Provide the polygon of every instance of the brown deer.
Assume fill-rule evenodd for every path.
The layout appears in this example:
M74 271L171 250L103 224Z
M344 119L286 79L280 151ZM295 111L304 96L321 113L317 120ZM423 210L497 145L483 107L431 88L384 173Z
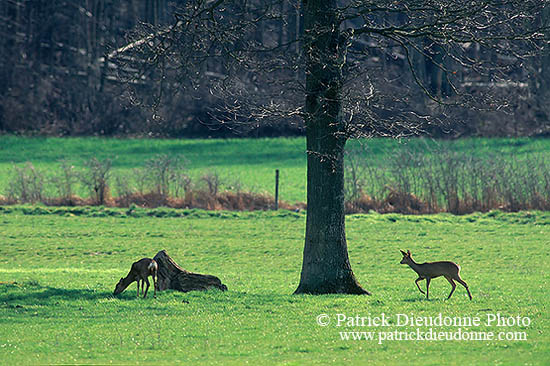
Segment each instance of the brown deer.
M472 297L467 284L461 279L459 274L460 268L456 263L448 261L443 261L424 263L421 264L417 263L412 259L410 250L405 251L400 250L403 256L403 258L400 263L409 265L419 276L415 281L416 285L421 293L426 294L426 298L429 299L429 288L431 279L443 276L448 280L452 287L452 289L447 299L450 299L456 287L455 280L465 287L471 301ZM418 282L426 278L427 288L426 293L421 289Z
M117 295L124 291L132 282L137 281L137 298L140 294L140 280L141 282L141 290L144 299L150 286L148 277L152 275L154 286L154 296L156 299L158 265L156 261L150 258L145 258L133 263L129 273L125 278L121 278L116 286L113 294ZM147 286L143 295L143 286L145 282Z

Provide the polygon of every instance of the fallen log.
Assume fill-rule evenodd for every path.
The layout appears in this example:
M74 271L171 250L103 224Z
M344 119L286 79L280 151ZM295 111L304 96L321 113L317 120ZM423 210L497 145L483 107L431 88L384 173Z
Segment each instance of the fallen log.
M216 288L226 292L227 288L218 277L211 275L207 275L190 272L182 268L167 254L165 250L162 250L157 253L153 259L157 262L158 266L157 281L159 291L170 289L184 292L195 291L203 291L212 288Z

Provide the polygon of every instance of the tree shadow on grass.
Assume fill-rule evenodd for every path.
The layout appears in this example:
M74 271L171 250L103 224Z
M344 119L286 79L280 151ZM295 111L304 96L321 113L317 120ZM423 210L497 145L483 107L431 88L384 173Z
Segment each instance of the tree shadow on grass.
M5 303L18 302L35 305L48 304L54 301L65 300L95 300L113 297L112 292L108 291L98 291L91 289L67 289L48 286L43 286L38 284L28 285L20 285L15 283L0 286L0 303Z

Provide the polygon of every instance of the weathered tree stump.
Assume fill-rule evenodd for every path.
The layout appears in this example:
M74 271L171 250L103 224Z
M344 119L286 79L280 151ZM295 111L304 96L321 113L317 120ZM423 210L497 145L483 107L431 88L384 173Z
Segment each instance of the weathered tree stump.
M167 254L165 250L162 250L157 253L153 259L158 263L158 278L157 282L159 291L170 289L185 292L198 290L203 291L212 288L217 288L223 291L227 290L227 288L218 277L211 275L206 275L190 272L182 268Z

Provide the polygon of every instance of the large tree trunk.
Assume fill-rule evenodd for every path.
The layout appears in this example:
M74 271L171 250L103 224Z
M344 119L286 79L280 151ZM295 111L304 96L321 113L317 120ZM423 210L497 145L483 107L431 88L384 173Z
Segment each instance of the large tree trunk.
M207 290L210 288L217 288L223 291L227 290L227 287L221 282L219 278L211 275L206 275L194 273L187 271L182 268L167 254L165 250L162 250L157 253L153 259L157 262L158 266L157 281L159 291L170 289L185 292L197 290Z
M342 117L341 92L345 59L345 42L340 34L336 12L337 0L309 0L303 3L305 30L304 50L306 58L306 97L305 116L308 159L307 172L307 213L305 245L300 283L295 293L323 294L330 293L368 294L358 283L354 275L349 262L345 232L344 195L344 148L347 137Z

